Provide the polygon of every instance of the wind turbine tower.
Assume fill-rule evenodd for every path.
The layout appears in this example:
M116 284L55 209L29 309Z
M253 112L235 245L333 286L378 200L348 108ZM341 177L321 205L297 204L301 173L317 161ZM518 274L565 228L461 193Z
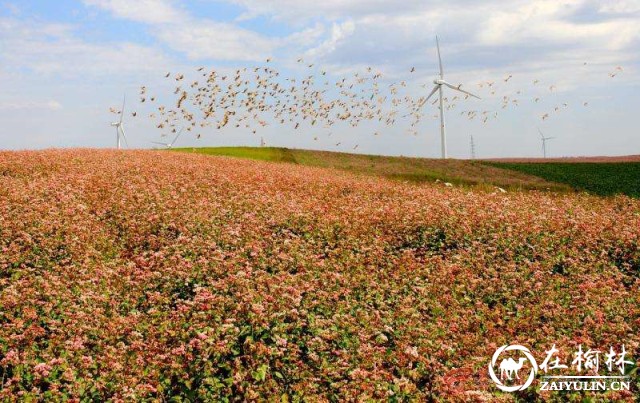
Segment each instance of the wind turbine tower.
M469 96L481 99L480 97L471 93L461 89L462 84L455 86L444 80L444 73L439 44L439 39L436 35L436 41L439 65L439 78L434 79L433 81L435 85L432 91L426 99L425 104L437 91L439 95L440 123L441 133L441 154L443 159L447 159L446 127L445 126L444 97L443 85L449 88L463 93Z
M121 149L121 136L123 140L124 138L125 144L129 145L128 144L126 138L123 121L125 112L125 109L126 95L124 99L123 97L123 105L121 110L120 117L119 121L111 123L111 126L116 128L117 142L117 150Z
M547 158L547 150L546 143L548 140L555 139L555 137L545 137L544 135L538 127L538 129L539 133L541 137L542 143L543 158Z
M476 151L474 139L473 134L471 134L470 137L470 151L471 159L474 160L476 159Z

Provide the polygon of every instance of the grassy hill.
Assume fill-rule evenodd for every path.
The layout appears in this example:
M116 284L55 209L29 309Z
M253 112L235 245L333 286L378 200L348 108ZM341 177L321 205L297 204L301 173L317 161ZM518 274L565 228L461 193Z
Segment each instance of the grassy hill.
M262 148L248 147L206 147L204 148L180 148L175 151L212 155L235 157L274 162L281 162L318 167L339 169L360 174L371 175L413 182L432 182L439 180L454 183L458 185L491 188L497 186L508 189L550 190L558 192L585 191L602 196L621 194L633 197L640 197L640 162L635 158L616 160L615 158L586 160L581 159L557 161L535 160L476 161L451 159L447 160L403 157L387 157L383 156L269 147Z
M213 148L183 148L174 150L183 152L236 157L267 161L291 163L301 165L338 169L360 174L379 176L406 181L419 182L432 182L439 180L461 185L488 187L498 186L509 189L532 189L562 191L570 191L570 187L560 183L556 183L525 173L489 165L479 161L427 159L419 158L381 156L280 148L222 147Z
M549 190L558 192L583 191L603 196L623 194L633 197L640 197L640 162L635 158L617 160L611 158L564 160L511 160L475 161L450 159L446 160L403 157L394 157L282 148L226 147L212 148L182 148L175 151L251 159L339 169L356 173L414 182L432 182L439 180L453 183L459 185L492 188L496 186L508 189Z

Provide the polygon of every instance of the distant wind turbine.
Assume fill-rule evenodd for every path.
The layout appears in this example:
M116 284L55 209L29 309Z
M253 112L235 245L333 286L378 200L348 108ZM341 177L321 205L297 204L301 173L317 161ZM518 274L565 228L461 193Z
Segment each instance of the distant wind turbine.
M184 129L184 127L180 129L180 130L174 139L170 143L158 142L153 142L151 143L156 144L164 146L169 149L173 147L173 146L180 136Z
M446 140L445 119L445 115L443 101L443 85L454 90L476 98L481 99L480 97L471 93L461 89L462 84L455 86L445 81L444 78L443 66L441 57L438 37L436 35L436 41L439 64L439 69L440 73L439 77L433 81L435 85L432 91L426 99L425 103L437 92L439 92L439 104L441 128L441 151L443 160L447 158L447 147Z
M121 149L121 135L124 140L126 145L128 146L128 144L126 138L124 127L123 120L125 113L125 107L126 97L127 96L123 97L123 104L120 115L120 121L111 123L111 126L116 128L117 140L117 149Z
M475 160L476 158L476 147L473 135L472 133L470 136L470 153L471 159Z
M546 158L547 156L546 142L549 140L554 139L556 138L554 137L545 137L544 135L538 127L538 130L541 137L542 143L543 157Z

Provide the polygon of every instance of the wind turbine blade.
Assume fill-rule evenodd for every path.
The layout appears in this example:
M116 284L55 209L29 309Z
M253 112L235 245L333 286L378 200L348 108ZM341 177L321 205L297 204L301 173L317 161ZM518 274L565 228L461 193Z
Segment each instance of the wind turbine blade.
M158 142L152 141L151 143L160 145L167 146L167 144L165 143Z
M538 131L542 139L544 140L544 136L540 129L538 127Z
M120 125L120 129L122 134L122 136L125 142L125 144L128 148L128 143L125 132L124 127L123 125Z
M177 140L180 136L184 129L184 127L182 127L175 138L174 139L171 143L169 143L170 146L174 146L173 145Z
M482 99L480 97L467 91L461 89L461 88L451 85L453 84L447 83L446 82L443 84L452 89L466 94L470 96L474 97L478 99Z
M126 94L123 98L123 105L121 110L120 123L124 122L123 121L124 116L125 112Z
M440 87L440 85L435 85L431 93L428 96L425 101L425 103L428 102L431 97L437 92Z
M443 69L442 61L441 56L439 44L439 39L437 35L436 38L437 50L438 56L440 73L440 77L442 80L444 76Z

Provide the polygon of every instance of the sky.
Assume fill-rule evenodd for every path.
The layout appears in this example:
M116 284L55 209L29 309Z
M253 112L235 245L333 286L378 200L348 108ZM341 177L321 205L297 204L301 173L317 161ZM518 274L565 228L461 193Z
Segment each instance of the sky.
M194 72L197 67L225 70L264 65L266 59L285 76L304 77L307 62L328 73L332 80L362 72L369 67L383 74L384 83L407 81L408 91L417 96L428 94L438 70L434 36L440 37L446 80L481 95L482 100L468 99L446 111L450 157L470 158L470 139L473 135L476 157L538 157L542 154L539 130L549 137L548 154L554 157L571 156L640 154L640 135L637 118L640 102L640 0L534 0L530 1L424 0L389 1L385 0L55 0L0 0L0 150L82 147L115 147L116 137L109 108L119 108L125 93L132 109L137 108L139 88L144 84L161 98L171 90L163 76L168 72ZM193 132L183 135L175 146L259 145L262 137L267 145L375 154L438 157L441 148L436 106L428 104L416 134L409 131L409 122L400 122L390 127L372 121L355 128L339 125L330 129L270 124L256 134L241 129L205 130L199 140ZM125 116L129 148L150 148L163 134L148 118ZM467 110L483 111L492 118L467 120ZM295 61L302 56L305 66ZM505 95L509 106L502 108ZM491 90L485 82L495 82Z

